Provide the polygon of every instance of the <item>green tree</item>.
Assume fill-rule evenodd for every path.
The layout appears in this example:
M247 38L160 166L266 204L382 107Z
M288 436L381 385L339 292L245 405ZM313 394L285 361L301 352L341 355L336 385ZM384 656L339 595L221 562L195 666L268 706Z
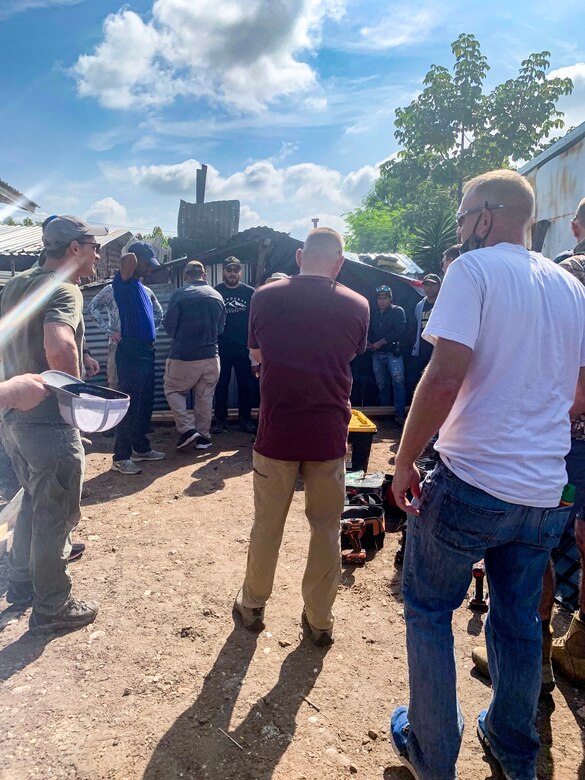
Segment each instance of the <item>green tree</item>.
M169 239L163 232L161 227L155 226L153 229L151 234L145 236L144 239L147 242L153 239L159 239L161 243L161 246L165 247L165 248L169 246Z
M15 220L11 217L7 217L3 220L2 224L4 225L11 226L15 226L16 224Z
M424 90L410 105L396 110L395 136L404 148L399 157L419 162L437 184L455 188L459 199L464 180L492 168L506 167L519 160L531 158L541 150L543 141L552 131L563 128L562 113L555 107L559 97L572 93L573 85L569 78L546 79L550 55L547 51L532 54L522 62L518 76L484 94L483 87L489 66L481 52L479 43L473 35L461 34L451 46L455 59L452 75L445 67L432 65L424 80Z
M23 219L21 225L29 227L34 226L34 223L32 219L28 217L27 217Z
M396 251L404 247L407 235L407 231L402 219L403 211L398 208L392 211L383 207L378 208L358 209L346 215L346 219L349 229L345 237L345 246L348 251L360 253Z
M461 34L451 46L455 60L452 70L432 64L423 81L423 90L411 104L396 111L395 136L403 148L381 167L381 175L359 209L346 216L350 229L351 241L365 250L370 237L368 211L383 209L388 212L400 212L401 240L406 252L418 253L424 264L433 261L421 255L420 231L427 227L436 233L443 221L454 215L465 181L487 170L512 166L518 161L531 158L548 146L550 134L564 127L563 114L557 108L558 98L571 93L573 86L570 79L548 78L550 52L533 53L522 63L517 77L497 86L490 93L483 90L489 66L476 38L469 34ZM396 249L398 245L385 247L388 252ZM360 217L352 224L352 213Z

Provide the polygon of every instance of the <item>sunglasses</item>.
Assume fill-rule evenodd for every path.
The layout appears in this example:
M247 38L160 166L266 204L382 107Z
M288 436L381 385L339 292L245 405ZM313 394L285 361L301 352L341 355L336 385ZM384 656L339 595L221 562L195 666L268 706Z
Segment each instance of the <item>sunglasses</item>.
M383 286L376 287L376 293L379 294L392 294L391 288L387 285L383 285Z
M456 217L458 227L462 227L467 216L477 213L479 213L484 210L490 210L488 211L504 208L504 204L491 205L486 201L484 205L475 208L457 212Z
M95 252L99 253L100 248L100 244L96 242L92 242L78 241L79 244L84 245L92 246L93 247Z

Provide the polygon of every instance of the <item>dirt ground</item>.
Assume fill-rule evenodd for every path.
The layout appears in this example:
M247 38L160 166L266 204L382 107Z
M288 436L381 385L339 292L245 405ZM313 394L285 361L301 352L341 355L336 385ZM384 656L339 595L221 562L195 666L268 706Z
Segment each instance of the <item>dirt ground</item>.
M82 560L71 566L76 596L96 599L101 605L96 623L77 632L49 638L32 638L27 631L28 615L7 626L0 635L0 743L0 779L9 780L65 778L69 780L204 780L330 780L352 776L369 780L408 780L410 774L399 765L388 743L387 722L392 707L407 702L408 688L400 570L393 564L399 537L387 534L385 547L362 569L345 570L336 605L335 645L326 652L300 640L300 582L308 539L302 492L296 493L287 524L273 596L266 610L267 629L256 637L232 619L232 601L243 577L252 512L251 471L252 437L236 431L216 437L212 450L175 453L175 429L158 426L151 443L169 454L165 461L145 465L139 477L124 477L109 470L112 440L96 435L88 454L83 517L74 537L88 546ZM582 725L585 697L562 681L552 696L540 706L539 729L543 741L538 778L585 779ZM461 780L500 778L499 770L487 763L475 735L475 716L489 702L490 687L472 672L471 650L481 640L482 619L463 606L454 619L461 702L467 725L458 767ZM389 446L394 447L396 430L382 426L373 446L370 471L387 469ZM5 562L0 573L1 595L6 587ZM554 618L560 629L567 623L566 613Z

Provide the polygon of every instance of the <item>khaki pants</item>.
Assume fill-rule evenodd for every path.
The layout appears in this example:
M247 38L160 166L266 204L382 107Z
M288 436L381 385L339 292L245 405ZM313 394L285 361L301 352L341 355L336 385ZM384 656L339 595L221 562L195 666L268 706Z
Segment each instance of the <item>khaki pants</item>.
M108 344L107 365L107 375L108 387L113 390L118 390L118 378L115 357L118 344L110 340Z
M173 413L178 432L182 434L194 429L204 436L209 437L212 414L213 394L219 378L220 368L219 357L190 361L184 361L172 359L167 359L164 380L164 392L168 403ZM194 410L187 410L186 395L192 388L194 392Z
M325 461L287 461L271 459L253 452L253 476L255 515L251 532L246 574L243 587L242 604L249 608L263 607L271 594L281 541L287 515L299 475L303 479L305 491L305 511L310 527L310 536L307 562L302 584L302 594L309 622L315 629L330 630L334 621L332 610L341 576L340 517L343 510L345 493L344 458Z

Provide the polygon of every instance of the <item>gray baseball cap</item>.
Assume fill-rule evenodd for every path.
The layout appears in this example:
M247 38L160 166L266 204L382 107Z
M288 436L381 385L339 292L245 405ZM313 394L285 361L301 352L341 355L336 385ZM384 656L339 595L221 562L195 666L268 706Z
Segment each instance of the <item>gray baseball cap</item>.
M84 236L104 236L108 234L108 228L102 226L90 225L78 217L68 215L52 217L44 223L42 237L45 248L49 251L53 251L68 246L72 241L81 239Z

